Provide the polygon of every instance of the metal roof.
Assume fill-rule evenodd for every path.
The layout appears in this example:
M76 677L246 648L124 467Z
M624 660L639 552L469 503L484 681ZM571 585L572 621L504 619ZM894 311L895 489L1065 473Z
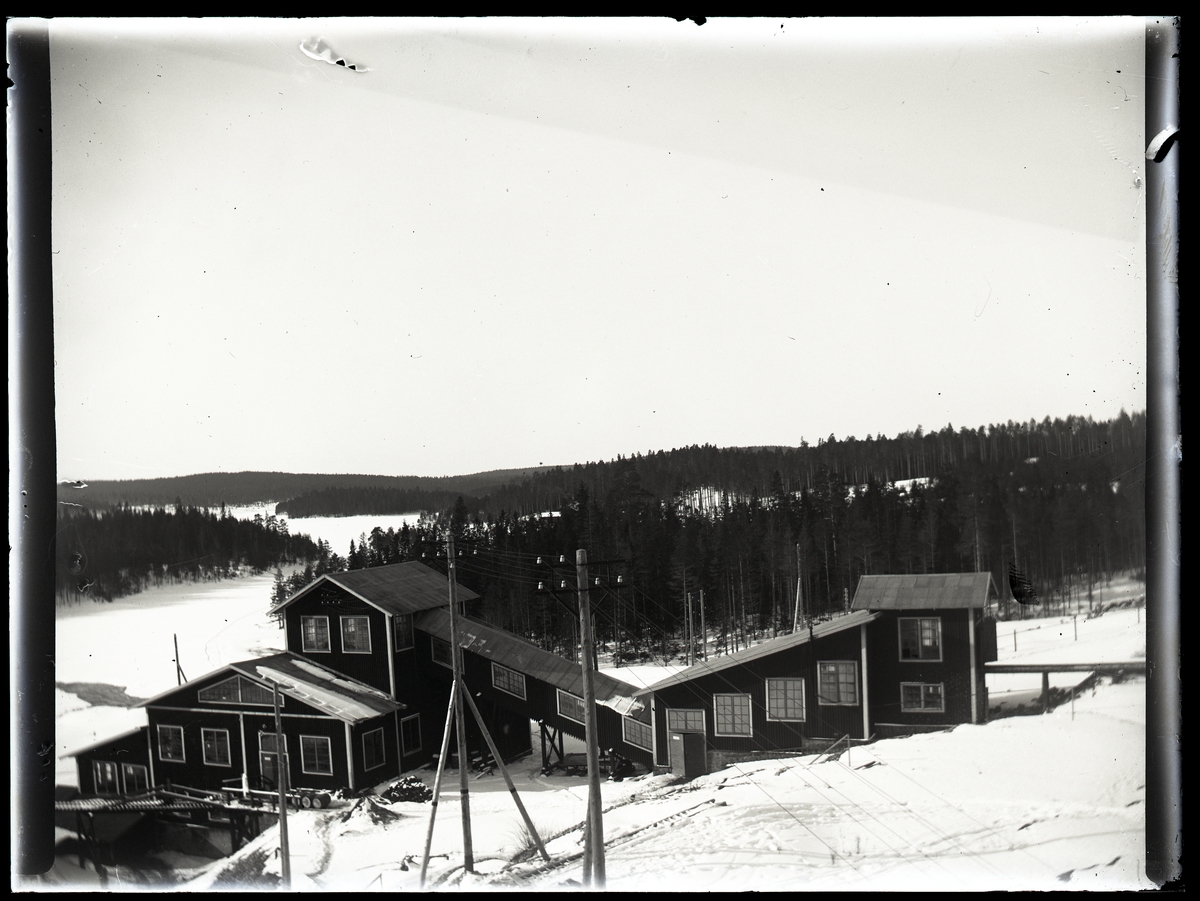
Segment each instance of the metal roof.
M282 694L322 711L340 720L353 724L398 710L404 710L406 706L393 700L386 693L290 652L282 652L264 657L232 663L140 703L136 707L158 706L161 700L191 688L197 683L227 672L238 673L261 683L278 682Z
M583 678L580 664L544 650L512 633L466 616L459 616L459 643L462 648L504 666L545 682L579 697L583 697ZM635 700L636 687L603 673L594 672L594 685L596 703L612 708L624 716L642 710L642 702ZM450 642L450 618L448 610L430 610L415 620L417 629Z
M852 605L852 610L951 609L985 607L997 594L989 572L912 575L874 575L861 577Z
M281 610L327 583L340 587L367 603L388 614L411 614L449 604L449 589L447 577L419 561L407 561L402 563L345 572L325 574L275 607L272 612ZM459 584L457 591L460 602L479 598L475 592Z
M806 630L775 638L743 650L706 661L699 662L637 692L640 696L672 686L686 683L710 674L738 666L803 645L812 640L860 626L878 618L878 613L854 612L814 626L811 634Z

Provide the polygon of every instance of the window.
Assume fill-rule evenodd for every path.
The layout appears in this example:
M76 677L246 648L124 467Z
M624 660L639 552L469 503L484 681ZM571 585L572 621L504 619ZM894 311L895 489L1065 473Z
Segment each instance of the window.
M94 781L94 789L96 794L116 794L120 792L117 782L117 766L114 762L102 761L93 761L92 765Z
M495 688L525 700L526 696L525 676L522 674L494 663L492 663L492 681Z
M271 690L240 676L236 676L198 691L198 700L207 703L236 703L267 706L273 706L273 694Z
M401 735L402 751L404 755L408 755L420 751L422 747L421 740L420 715L418 714L401 719Z
M943 684L901 683L901 707L902 711L927 712L944 712Z
M306 652L331 652L328 616L302 616L301 620L302 628L302 650Z
M405 650L413 647L414 643L413 620L411 615L396 615L394 619L395 647L397 651Z
M168 762L186 762L184 746L184 731L182 726L161 725L157 727L158 737L159 759Z
M942 660L940 618L899 618L900 660L923 660L938 661Z
M371 653L371 647L369 625L369 620L367 616L341 616L342 650L346 653Z
M839 661L837 662L818 662L819 683L818 690L818 702L822 705L841 705L854 706L858 704L857 679L857 661Z
M581 724L585 724L585 707L582 699L559 689L557 695L558 713L565 718Z
M306 736L300 736L302 761L302 771L307 774L333 775L330 738L320 736Z
M382 766L385 762L384 730L380 728L364 734L363 739L364 769L369 770Z
M804 680L797 678L768 678L766 682L767 696L767 719L771 721L787 721L804 722L806 718L805 713L805 701Z
M223 729L201 729L202 737L203 760L206 765L215 766L232 766L231 761L228 731Z
M453 668L453 663L451 657L449 642L433 636L431 636L431 654L433 661L449 668Z
M672 732L705 732L705 716L703 710L695 709L669 709L667 713L668 730Z
M138 764L123 763L121 768L126 794L137 794L147 792L149 788L148 770L146 766Z
M751 700L749 694L713 694L714 710L714 724L715 734L719 736L752 736L751 713Z
M650 725L629 717L622 717L622 727L624 741L631 745L649 751L653 750L652 730Z

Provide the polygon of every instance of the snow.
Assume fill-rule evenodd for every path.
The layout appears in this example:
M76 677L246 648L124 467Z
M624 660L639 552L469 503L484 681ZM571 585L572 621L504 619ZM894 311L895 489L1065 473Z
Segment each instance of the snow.
M854 747L833 762L800 756L737 764L685 784L667 774L603 783L607 884L611 890L768 890L1151 889L1144 874L1145 682L1138 677L1115 683L1108 678L1045 715L1003 718L983 725ZM265 576L191 586L169 586L106 605L62 611L57 624L59 681L117 684L138 698L151 696L175 685L172 633L179 637L181 663L190 677L281 648L283 634L266 618L272 578ZM476 873L464 875L457 773L444 777L429 872L429 887L463 890L561 890L581 882L581 832L588 790L582 777L541 776L536 753L512 768L519 793L554 860L549 870L538 860L510 862L524 844L520 817L499 774L469 781ZM373 817L347 805L289 816L294 888L306 890L416 890L430 809L429 804L399 803L385 807L397 817ZM1145 657L1144 611L1109 608L1103 615L1019 620L999 623L999 662L1114 661ZM94 706L63 690L56 692L59 755L145 723L144 710ZM228 871L279 873L277 829L271 828L232 858L211 864L185 888L198 891L229 880ZM100 885L64 856L50 877L21 886L35 891L71 887L97 890ZM992 704L1009 692L1040 692L1040 675L987 677ZM647 685L683 668L642 665L605 669L630 684ZM76 784L73 761L60 756L55 774L62 784ZM1077 684L1085 674L1063 674L1066 683ZM432 771L417 774L432 786Z
M343 690L339 691L309 682L301 682L293 676L271 667L259 665L256 669L258 675L264 679L279 684L281 691L310 705L320 708L345 721L356 723L378 716L381 711L347 694L347 688L353 688L352 683L325 677L324 681Z

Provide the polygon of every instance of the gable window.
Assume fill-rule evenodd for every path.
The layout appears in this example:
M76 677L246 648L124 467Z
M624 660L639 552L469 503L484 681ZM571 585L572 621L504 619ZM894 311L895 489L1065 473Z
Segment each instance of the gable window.
M783 721L804 722L806 718L805 711L805 701L804 680L800 678L768 678L766 682L767 696L767 719L771 721Z
M857 661L829 661L818 663L818 701L820 705L858 706Z
M148 770L144 765L128 763L123 763L121 767L126 794L137 794L147 792L149 788Z
M300 736L302 764L302 771L307 774L332 775L331 741L328 737L318 736L305 736Z
M228 730L222 729L209 729L205 728L201 730L202 736L203 761L206 765L215 766L231 766L231 761Z
M653 751L653 743L652 730L649 724L642 722L626 715L622 720L622 732L624 741L633 746L649 751Z
M302 632L302 650L306 652L331 652L328 616L301 616Z
M414 646L413 620L411 615L397 615L394 617L395 649L398 651L409 649Z
M751 699L749 694L713 694L714 712L714 724L715 734L719 736L752 736L751 711Z
M919 618L899 618L900 660L918 660L941 661L941 623L939 617Z
M401 741L403 754L408 755L420 751L422 747L421 740L420 715L416 714L401 720Z
M207 703L223 703L273 706L273 692L239 675L210 686L199 690L197 696L199 701Z
M705 712L700 709L669 709L667 713L668 730L672 732L705 732Z
M369 622L368 616L341 616L342 650L346 653L371 653Z
M492 678L493 686L500 690L524 700L526 699L526 688L524 675L495 663L492 663Z
M168 762L186 762L184 744L184 731L182 726L166 725L157 726L159 759Z
M557 693L557 701L558 713L565 718L581 724L585 724L585 706L582 699L558 688Z
M944 700L943 683L901 683L901 707L902 711L925 712L944 712Z
M364 770L370 770L382 766L385 762L385 753L384 730L380 728L363 735Z
M117 764L107 761L92 761L95 794L116 794L120 792L117 781Z

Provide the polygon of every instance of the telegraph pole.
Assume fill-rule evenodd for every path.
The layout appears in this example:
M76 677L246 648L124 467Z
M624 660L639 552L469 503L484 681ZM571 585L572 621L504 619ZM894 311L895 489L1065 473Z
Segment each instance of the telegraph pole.
M587 553L585 549L578 549L576 557L576 568L582 638L582 664L589 791L583 878L584 885L603 889L605 885L605 867L601 793L600 789L598 737L593 668L593 639L588 584Z
M473 846L470 819L468 758L467 754L466 725L462 695L463 675L461 671L458 625L458 608L454 540L453 533L449 532L447 539L447 552L450 610L451 653L454 684L453 691L456 727L458 742L459 774L464 852L464 871L473 873Z
M691 592L686 593L686 607L687 625L686 629L687 643L687 653L686 657L687 665L690 666L694 661L694 642L692 613Z
M702 642L702 652L703 660L707 661L707 634L704 607L704 592L701 588L699 601L700 603L700 611Z

